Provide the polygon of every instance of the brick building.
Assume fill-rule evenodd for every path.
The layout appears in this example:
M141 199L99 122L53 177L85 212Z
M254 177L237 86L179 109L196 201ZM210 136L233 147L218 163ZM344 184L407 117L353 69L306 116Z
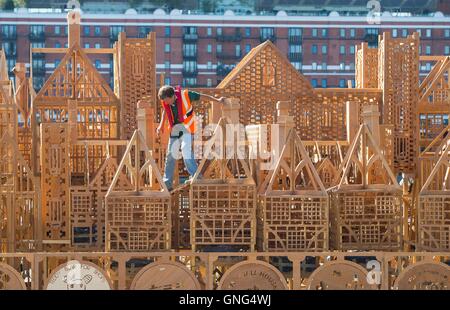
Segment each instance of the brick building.
M120 32L125 31L128 37L144 37L151 31L156 32L157 44L159 48L157 55L157 73L165 76L165 83L198 86L216 86L251 49L265 40L270 40L280 48L295 67L308 77L314 87L346 87L348 80L354 80L355 45L363 41L368 42L370 46L376 46L378 42L378 34L388 30L394 37L404 37L418 30L421 36L421 55L450 55L450 17L439 12L422 15L402 13L383 13L378 24L369 23L366 16L345 14L334 11L326 14L304 15L291 15L283 11L270 15L240 15L227 11L223 15L211 14L190 14L186 11L173 10L169 13L158 8L151 13L139 13L135 10L129 9L122 13L107 13L95 14L88 11L82 15L82 45L86 48L104 48L111 47ZM67 47L67 36L66 13L28 9L20 9L14 12L0 12L0 41L8 60L9 69L13 68L16 62L30 62L30 46L60 48ZM35 87L39 89L61 59L62 54L44 54L34 53L32 66ZM107 55L95 54L90 56L93 63L112 85L113 68L112 59ZM423 62L421 66L422 76L431 69L432 62ZM441 2L437 8L446 9L445 0Z

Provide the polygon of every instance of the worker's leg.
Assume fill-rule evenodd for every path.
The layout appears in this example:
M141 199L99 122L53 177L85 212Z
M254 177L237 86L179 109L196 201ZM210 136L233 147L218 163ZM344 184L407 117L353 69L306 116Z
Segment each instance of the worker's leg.
M195 161L192 149L192 134L188 133L189 132L184 132L183 136L181 137L182 141L181 144L181 148L182 154L186 168L190 175L193 176L197 170L198 167L196 161Z
M166 156L164 172L163 180L169 190L173 189L173 179L175 164L176 161L173 154L174 148L173 146L177 139L178 138L174 138L170 137Z

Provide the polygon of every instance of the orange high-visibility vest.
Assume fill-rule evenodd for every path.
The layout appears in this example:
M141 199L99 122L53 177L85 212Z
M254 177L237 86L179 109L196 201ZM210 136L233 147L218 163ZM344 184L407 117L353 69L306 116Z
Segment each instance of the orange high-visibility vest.
M192 134L195 132L195 127L193 107L189 97L187 89L182 90L178 87L175 91L176 98L177 98L176 102L178 111L178 117L179 121L183 123L186 129ZM169 105L165 104L163 100L161 102L164 109L168 118L170 129L172 129L174 125L174 116L171 108Z

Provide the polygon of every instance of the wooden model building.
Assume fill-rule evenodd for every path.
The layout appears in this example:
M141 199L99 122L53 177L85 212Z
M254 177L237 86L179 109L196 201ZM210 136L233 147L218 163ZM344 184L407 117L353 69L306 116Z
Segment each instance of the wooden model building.
M122 32L111 48L93 49L80 47L81 13L75 10L68 13L68 48L31 48L31 54L62 54L62 60L38 92L34 92L32 68L18 62L14 68L15 84L8 79L6 54L0 49L0 289L121 289L450 289L450 166L449 87L450 57L438 56L419 57L420 40L417 33L404 38L392 38L387 32L379 36L378 49L363 43L355 50L356 87L315 89L272 42L267 41L252 49L216 88L192 89L204 93L228 98L223 106L205 99L193 104L202 132L196 143L202 151L197 172L191 180L185 183L186 171L180 162L175 173L175 189L169 192L162 179L169 134L156 135L161 113L157 82L165 78L156 76L156 38L154 32L143 38L129 38ZM114 70L114 84L111 88L92 63L91 57L96 54L112 55ZM435 62L434 67L423 80L419 80L420 61ZM72 264L81 271L75 279L69 274ZM265 126L275 129L262 134Z

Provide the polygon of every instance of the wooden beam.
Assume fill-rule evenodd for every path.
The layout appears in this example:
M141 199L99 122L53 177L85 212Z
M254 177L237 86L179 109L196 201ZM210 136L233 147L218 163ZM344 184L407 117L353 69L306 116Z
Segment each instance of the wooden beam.
M39 53L58 54L65 54L70 49L68 48L32 48L32 53ZM115 50L114 48L82 48L83 52L87 54L114 54Z

